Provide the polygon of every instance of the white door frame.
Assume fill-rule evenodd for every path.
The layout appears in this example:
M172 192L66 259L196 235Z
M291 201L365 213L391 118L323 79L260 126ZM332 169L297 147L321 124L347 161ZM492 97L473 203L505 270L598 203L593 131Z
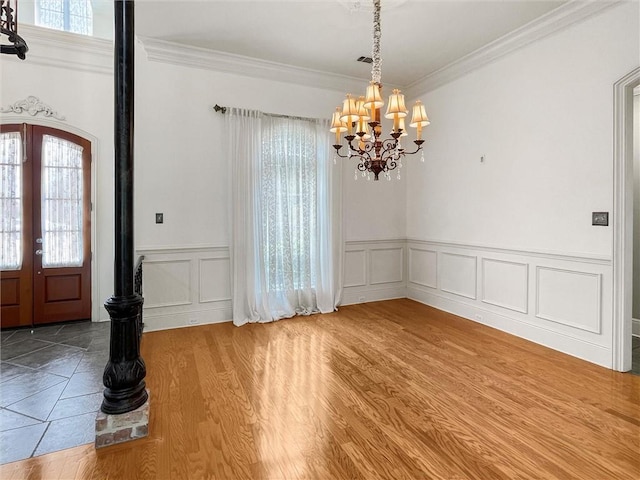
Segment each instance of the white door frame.
M613 222L613 324L612 365L615 370L626 371L631 370L632 360L632 257L633 235L633 127L633 88L640 84L640 66L614 84L614 185Z

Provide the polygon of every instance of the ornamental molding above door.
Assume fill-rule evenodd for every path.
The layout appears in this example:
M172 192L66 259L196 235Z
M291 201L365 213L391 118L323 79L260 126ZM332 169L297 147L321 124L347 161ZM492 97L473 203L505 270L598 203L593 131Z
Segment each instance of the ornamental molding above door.
M45 117L52 117L58 120L64 121L65 117L61 115L51 106L41 101L38 97L32 96L28 96L27 98L18 101L6 107L0 107L0 113L10 113L21 114L25 112L34 117L41 113Z

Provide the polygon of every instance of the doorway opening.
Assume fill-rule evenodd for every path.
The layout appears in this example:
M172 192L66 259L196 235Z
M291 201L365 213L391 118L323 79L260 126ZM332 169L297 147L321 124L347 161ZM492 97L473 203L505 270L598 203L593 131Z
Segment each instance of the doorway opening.
M632 306L631 310L632 316L632 373L640 375L640 85L636 85L633 91L633 152L632 181L633 215L633 229L632 256L633 260L632 275Z
M633 332L632 328L633 324L632 314L633 306L634 215L634 189L633 185L634 167L634 91L640 84L640 66L614 84L614 192L613 219L613 320L612 363L613 369L624 372L632 370Z
M34 325L91 318L91 142L77 135L55 128L24 123L0 125L0 166L2 170L2 190L0 194L2 214L0 264L0 285L1 289L0 324L2 328Z

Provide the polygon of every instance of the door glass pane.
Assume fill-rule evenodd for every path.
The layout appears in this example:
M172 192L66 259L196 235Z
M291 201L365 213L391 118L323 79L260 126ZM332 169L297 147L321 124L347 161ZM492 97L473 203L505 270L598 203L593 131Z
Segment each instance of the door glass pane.
M42 259L42 267L66 267L83 266L83 191L82 156L83 148L77 144L55 137L44 134L42 153L42 205L41 214L43 242L42 247L43 252Z
M0 207L1 211L0 228L1 249L0 258L0 270L20 270L22 263L22 145L20 132L0 133Z

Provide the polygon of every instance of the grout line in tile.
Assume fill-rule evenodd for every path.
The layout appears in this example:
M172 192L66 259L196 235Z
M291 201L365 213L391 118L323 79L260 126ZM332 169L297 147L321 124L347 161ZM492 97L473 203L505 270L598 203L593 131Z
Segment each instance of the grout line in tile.
M46 348L49 348L55 344L54 342L46 341L47 340L34 339L37 341L47 343L48 345L30 351L23 354L8 358L4 360L1 361L5 362L9 362L9 361L17 359L23 356L28 355Z
M40 438L36 445L31 453L28 458L34 457L33 456L34 454L37 449L42 441L48 430L51 424L51 422L47 422L46 421L47 425Z
M2 342L4 343L5 342L11 338L11 337L15 335L15 333L19 330L16 330L12 331L9 335L4 338Z
M0 407L3 409L22 416L26 417L30 419L35 420L40 423L44 423L48 420L42 420L28 415L23 413L19 412L13 410L8 407ZM14 430L18 428L25 428L23 427L14 427L16 428L12 428L5 430L7 431ZM13 402L16 403L18 402Z
M33 396L43 392L56 386L57 386L66 381L68 385L69 380L71 379L63 377L53 374L49 374L65 379L61 381L51 385L45 388L44 389L22 398L2 408L9 409L9 407L15 404L32 397ZM66 385L64 390L63 389L56 401L56 405L60 398L60 397L66 388ZM17 411L13 413L18 413Z

